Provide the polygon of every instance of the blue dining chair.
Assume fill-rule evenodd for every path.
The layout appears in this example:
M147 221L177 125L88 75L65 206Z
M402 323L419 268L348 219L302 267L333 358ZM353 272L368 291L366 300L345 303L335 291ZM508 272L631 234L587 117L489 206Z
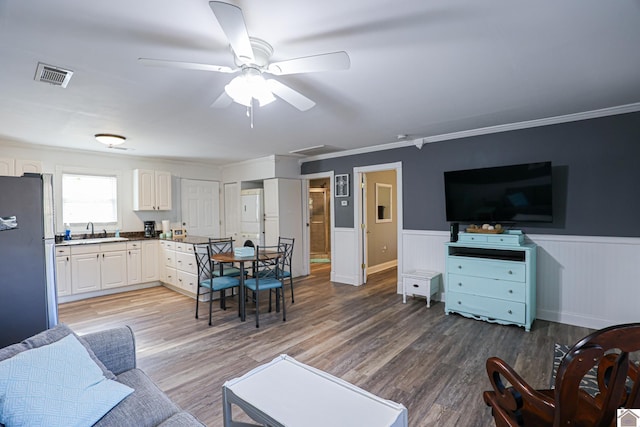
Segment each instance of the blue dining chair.
M275 291L276 295L276 312L280 312L280 297L282 305L283 321L286 321L286 313L284 291L284 285L280 275L284 254L279 246L257 246L255 251L254 268L254 274L252 278L245 279L244 286L253 292L253 300L255 304L256 327L259 328L259 301L260 291Z
M219 292L220 298L220 307L226 311L226 290L231 289L240 285L240 281L238 277L226 276L215 277L213 274L214 264L211 258L212 252L209 244L194 244L194 252L196 259L198 274L198 281L196 301L196 309L195 318L198 319L199 303L201 288L209 289L209 325L212 326L212 312L213 292Z

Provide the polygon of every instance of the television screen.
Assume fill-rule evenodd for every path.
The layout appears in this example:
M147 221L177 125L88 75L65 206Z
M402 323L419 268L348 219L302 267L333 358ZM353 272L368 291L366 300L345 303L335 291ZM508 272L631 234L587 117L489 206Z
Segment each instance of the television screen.
M477 169L449 171L444 173L447 222L507 223L552 222L552 173L551 162L542 162Z

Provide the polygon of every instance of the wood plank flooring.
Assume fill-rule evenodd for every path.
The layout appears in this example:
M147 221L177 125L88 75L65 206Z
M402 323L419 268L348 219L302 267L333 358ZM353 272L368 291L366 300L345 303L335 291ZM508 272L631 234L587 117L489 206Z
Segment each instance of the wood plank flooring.
M228 300L227 311L221 311L215 301L213 326L208 327L207 316L208 304L201 304L200 319L194 319L195 301L163 287L159 287L68 303L60 306L60 320L81 334L127 324L132 327L136 335L138 365L180 406L192 413L209 426L223 426L221 384L281 355L287 353L302 362L328 372L382 397L404 404L408 409L410 426L493 426L490 410L482 402L481 392L490 388L484 366L486 358L496 355L508 362L534 387L547 387L550 377L554 342L572 344L589 333L589 329L536 320L530 333L514 326L502 326L444 314L443 303L437 302L428 310L424 299L411 298L403 305L401 295L396 294L396 269L369 276L366 286L357 287L329 282L330 264L312 264L312 275L295 280L296 303L292 305L287 296L287 322L282 321L281 313L266 313L266 305L260 317L260 328L256 329L252 310L248 310L246 323L237 318L237 299Z

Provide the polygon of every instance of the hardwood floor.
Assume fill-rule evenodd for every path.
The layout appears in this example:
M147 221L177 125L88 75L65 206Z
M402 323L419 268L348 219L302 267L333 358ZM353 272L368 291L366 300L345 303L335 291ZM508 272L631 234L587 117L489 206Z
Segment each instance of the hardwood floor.
M312 275L295 280L295 305L287 297L287 321L283 323L281 313L261 311L260 328L256 329L252 310L248 310L246 323L237 318L237 300L228 300L228 309L222 312L214 301L214 326L207 325L207 304L201 305L200 319L194 319L195 301L163 287L158 287L64 304L60 306L60 320L81 334L126 324L132 327L136 335L138 365L179 405L192 413L209 426L223 426L221 384L281 354L288 354L303 362L328 372L384 398L404 404L408 409L410 426L493 426L490 410L482 402L481 393L490 387L484 368L485 360L491 356L499 356L509 363L534 387L548 387L550 376L554 342L572 344L589 333L589 329L536 320L530 333L514 326L502 326L444 314L443 303L437 302L428 310L424 299L410 297L404 305L401 295L396 294L396 269L369 276L366 286L357 287L329 282L330 264L312 264Z

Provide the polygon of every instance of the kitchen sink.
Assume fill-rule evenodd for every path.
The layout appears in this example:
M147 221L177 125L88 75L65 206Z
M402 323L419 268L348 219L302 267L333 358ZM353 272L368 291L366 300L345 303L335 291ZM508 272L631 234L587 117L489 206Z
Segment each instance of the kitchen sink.
M114 242L128 241L128 238L120 237L108 237L104 238L96 238L82 239L63 241L62 243L58 243L58 245L75 245L90 244L94 244Z

